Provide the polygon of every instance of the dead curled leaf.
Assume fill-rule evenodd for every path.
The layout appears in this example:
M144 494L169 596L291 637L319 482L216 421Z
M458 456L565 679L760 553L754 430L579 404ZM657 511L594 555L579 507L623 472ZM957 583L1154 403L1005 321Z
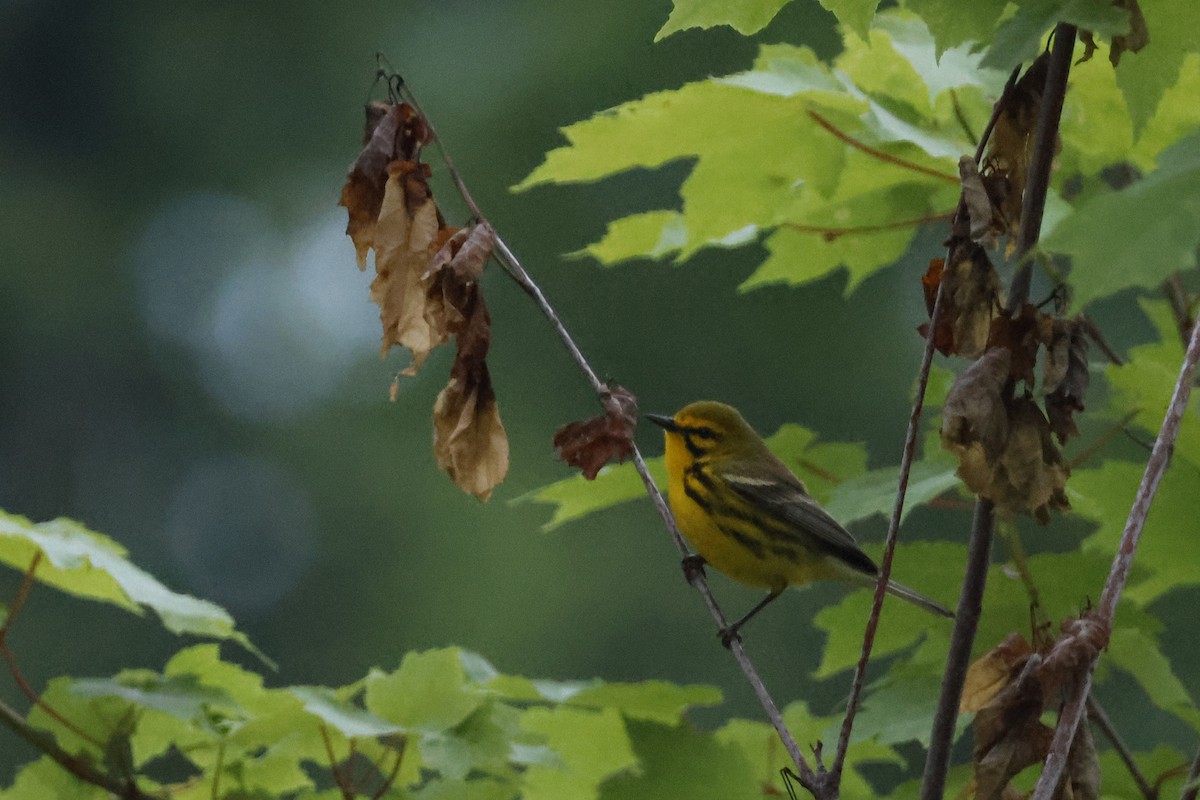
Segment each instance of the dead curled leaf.
M952 248L950 266L940 259L932 261L929 269L921 279L927 307L931 315L940 283L942 294L942 307L934 340L935 347L945 355L958 354L973 358L982 354L987 344L993 322L1002 305L1003 294L999 276L983 248L972 242L958 242ZM925 335L928 330L927 324L918 329Z
M458 350L449 382L438 396L434 408L434 451L438 464L461 489L485 501L506 475L509 461L509 445L499 413L486 361L490 340L490 315L476 283L469 292L462 310L465 324L457 335Z
M611 389L604 415L585 420L572 422L559 428L554 436L553 443L558 457L571 466L579 467L586 479L593 480L604 465L612 461L622 462L633 454L633 437L637 421L637 400L625 387L617 386Z
M1089 342L1084 327L1078 319L1070 320L1055 319L1049 327L1048 333L1043 340L1047 342L1043 382L1043 391L1045 395L1045 406L1051 430L1062 444L1070 437L1079 433L1074 420L1074 412L1085 410L1084 400L1090 380L1088 361Z
M1054 731L1040 720L1046 710L1060 705L1064 690L1083 678L1107 640L1107 628L1090 613L1063 622L1061 635L1035 652L1023 636L1015 632L969 667L960 710L977 712L972 725L976 744L973 755L975 798L1003 798L1009 796L1011 779L1027 767L1045 761ZM1099 797L1100 777L1097 753L1087 725L1081 725L1068 756L1067 773L1055 796L1064 800L1093 800Z
M1039 113L1049 62L1049 53L1045 52L1034 61L1004 98L995 124L982 170L985 184L989 184L990 194L1000 198L999 207L1000 216L1010 232L1018 230L1021 213L1021 206L1032 150L1032 136Z
M495 232L484 223L461 231L446 225L429 188L430 168L420 160L420 151L432 138L426 121L408 103L395 105L371 104L367 109L367 131L364 147L351 168L339 202L349 210L348 232L355 244L360 269L365 267L366 252L374 249L376 274L371 286L371 298L379 305L382 328L381 351L385 356L394 344L410 349L412 360L402 374L413 375L433 349L455 337L458 350L447 387L439 394L434 409L434 449L438 463L462 489L485 501L508 470L508 442L500 419L486 359L490 338L490 319L477 282L496 242ZM393 400L399 388L394 382L391 392Z
M958 475L971 491L994 502L998 509L1012 513L1028 513L1043 524L1049 521L1049 511L1070 508L1064 489L1069 467L1052 441L1049 423L1029 394L1006 400L1006 385L1012 378L1012 356L1007 348L992 348L956 379L945 401L941 434L943 445L959 458Z

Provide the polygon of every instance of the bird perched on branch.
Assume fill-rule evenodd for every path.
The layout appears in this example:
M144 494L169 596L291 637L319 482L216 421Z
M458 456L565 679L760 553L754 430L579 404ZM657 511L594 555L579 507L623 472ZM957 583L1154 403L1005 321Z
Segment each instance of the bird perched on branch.
M736 409L720 402L700 401L685 406L672 417L649 414L645 417L665 430L665 462L668 479L669 502L679 528L698 553L684 566L694 568L706 563L744 584L767 589L769 594L749 612L720 633L727 646L741 627L787 588L820 579L874 587L880 571L872 559L860 549L852 535L810 496L802 481L778 459ZM935 614L953 618L953 613L938 603L894 581L888 581L887 592Z

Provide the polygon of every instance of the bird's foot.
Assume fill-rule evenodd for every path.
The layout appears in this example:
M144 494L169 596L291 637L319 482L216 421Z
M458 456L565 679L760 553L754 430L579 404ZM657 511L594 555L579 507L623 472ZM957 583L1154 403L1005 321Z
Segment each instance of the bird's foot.
M704 565L707 563L703 556L696 554L691 554L681 559L681 564L685 578L690 583L700 576L705 576Z
M718 636L722 644L726 649L730 649L734 639L741 643L740 631L741 624L735 623L719 630Z

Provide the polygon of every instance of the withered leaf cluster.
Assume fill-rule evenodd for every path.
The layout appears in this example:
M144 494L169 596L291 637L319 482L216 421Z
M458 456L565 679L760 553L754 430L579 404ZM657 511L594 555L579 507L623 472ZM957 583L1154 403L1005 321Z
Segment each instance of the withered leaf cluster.
M1049 62L1049 52L1043 52L1029 67L1016 83L1012 90L1003 97L980 174L983 188L998 212L985 226L992 229L984 233L984 221L972 219L973 232L978 228L984 237L1016 232L1019 226L1022 203L1032 152L1033 136L1040 110Z
M992 324L1003 304L1003 293L999 276L983 248L973 243L966 243L955 251L948 269L943 259L933 259L922 281L928 313L932 314L939 288L944 283L942 306L933 345L944 355L956 354L971 358L981 355L987 343ZM918 328L923 336L928 332L927 322Z
M396 344L411 350L411 363L401 374L414 375L433 349L455 338L457 352L448 383L435 401L433 444L437 462L461 489L485 501L508 470L509 450L486 361L490 340L490 318L477 282L496 242L495 233L484 223L460 229L448 226L434 200L429 184L430 168L421 161L421 150L433 137L424 119L410 104L371 103L367 108L363 149L352 166L339 202L349 213L347 232L355 244L360 269L365 269L368 253L374 251L375 274L369 296L380 308L383 356Z
M1065 488L1070 469L1058 446L1077 433L1073 412L1082 409L1089 379L1087 359L1088 343L1081 320L1052 317L1027 304L1016 317L999 315L992 321L984 353L955 379L943 407L942 444L959 458L958 474L971 491L994 502L999 509L1012 513L1028 513L1044 525L1049 519L1049 511L1069 509ZM1035 369L1039 352L1043 362L1042 390L1045 411L1034 398Z
M571 466L579 467L587 480L593 480L603 466L611 461L622 462L633 454L633 437L637 422L637 400L625 387L617 386L610 389L605 414L591 419L571 422L559 428L554 437L553 442L558 457Z
M1023 769L1046 760L1054 733L1041 719L1046 710L1059 710L1065 691L1083 679L1094 658L1107 644L1109 631L1091 612L1063 623L1062 636L1035 649L1021 634L1015 632L969 667L959 710L974 713L973 730L975 739L973 796L980 800L1024 797L1008 784ZM1067 772L1054 797L1066 800L1092 800L1100 796L1100 772L1096 750L1086 723L1079 728L1067 760Z
M939 296L941 303L932 342L941 353L976 359L954 382L943 408L942 443L959 458L958 474L970 490L1009 513L1028 513L1043 524L1049 521L1049 511L1070 508L1064 486L1071 470L1058 447L1078 432L1073 413L1083 410L1088 381L1088 338L1082 319L1066 319L1028 304L1007 313L1000 279L984 245L995 247L1011 216L1020 217L1020 197L1011 208L998 201L994 188L1015 177L1023 192L1023 154L998 155L993 144L992 178L980 175L968 157L959 165L963 181L962 201L951 236L947 261L935 260L921 281L930 315ZM1009 135L1037 111L1010 99L1007 113ZM1018 98L1035 90L1024 82L1045 67L1034 65L1011 94ZM1043 374L1039 387L1035 371L1041 362ZM1035 388L1043 398L1041 406L1035 398ZM1001 177L999 162L1008 165ZM929 322L919 329L929 334Z

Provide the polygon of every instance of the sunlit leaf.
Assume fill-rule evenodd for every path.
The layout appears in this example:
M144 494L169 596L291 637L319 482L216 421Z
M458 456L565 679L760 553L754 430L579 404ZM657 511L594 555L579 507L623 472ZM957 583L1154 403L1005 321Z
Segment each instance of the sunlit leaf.
M720 25L727 25L744 35L754 34L766 26L789 0L738 0L732 3L721 0L673 0L673 8L667 21L654 37L656 42L678 31L693 28L707 29Z
M34 524L24 518L0 512L0 561L24 573L38 552L44 556L35 574L38 581L85 599L108 603L139 614L144 607L154 611L166 628L174 633L232 640L269 662L234 625L232 617L216 604L172 591L126 558L128 552L114 541L71 520L62 518L48 522Z
M1129 287L1153 288L1176 271L1190 269L1196 265L1196 250L1200 242L1200 229L1193 223L1200 213L1200 195L1194 190L1200 179L1200 132L1183 139L1159 156L1157 170L1122 190L1110 192L1085 200L1045 238L1042 246L1048 250L1070 256L1072 260L1071 281L1076 290L1075 303L1080 308L1095 300Z

